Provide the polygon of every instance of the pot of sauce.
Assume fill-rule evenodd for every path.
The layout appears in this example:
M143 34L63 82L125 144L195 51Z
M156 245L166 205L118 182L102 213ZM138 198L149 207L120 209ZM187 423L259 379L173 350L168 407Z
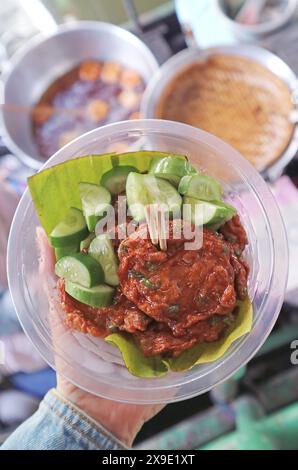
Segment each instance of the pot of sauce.
M97 61L100 67L107 63L117 64L139 74L145 87L158 67L157 61L147 46L133 34L115 25L100 22L83 21L59 26L53 34L36 36L14 55L3 73L4 88L3 101L4 105L1 116L1 134L7 147L27 165L34 169L38 169L48 157L47 152L52 152L50 145L43 153L44 146L36 142L37 130L32 119L32 110L39 101L45 99L49 89L53 91L52 87L59 83L59 78L74 76L78 73L78 67L86 61ZM90 125L95 128L102 124L99 114L104 112L100 102L90 104L89 115ZM61 116L71 118L71 113L63 113L69 99L74 99L73 105L81 107L82 103L76 104L83 96L70 93L64 97L58 96L58 107L61 102ZM124 119L114 111L105 123ZM67 128L69 141L78 136L71 133L71 128ZM45 135L51 140L51 129L45 129ZM97 90L92 89L87 91L96 94ZM67 143L61 138L61 145ZM81 133L86 132L84 127ZM116 89L115 94L120 92Z
M281 28L287 25L293 18L297 12L298 0L268 0L265 2L249 2L235 2L240 4L236 10L237 14L233 13L233 8L229 5L233 2L225 0L216 0L218 14L220 15L227 26L236 37L243 41L260 40L270 34L274 33ZM242 11L244 13L245 6L247 14L238 15ZM261 6L258 12L258 5L262 5ZM256 15L257 21L253 20Z
M149 84L142 101L141 109L144 117L176 120L193 125L220 137L235 147L261 172L270 179L275 179L281 174L284 168L295 155L298 149L297 100L297 79L293 71L280 59L270 52L258 46L222 46L203 50L187 49L177 54L164 64L155 75Z

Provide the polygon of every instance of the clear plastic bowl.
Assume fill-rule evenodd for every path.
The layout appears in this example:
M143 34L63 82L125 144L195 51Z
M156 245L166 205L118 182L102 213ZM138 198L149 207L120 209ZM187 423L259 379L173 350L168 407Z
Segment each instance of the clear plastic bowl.
M105 153L113 148L134 150L145 149L186 154L191 162L222 182L226 197L237 207L247 232L249 240L246 256L250 265L249 292L254 308L253 327L251 333L236 341L222 358L214 362L197 366L185 373L170 373L163 378L145 379L132 376L124 366L100 359L98 353L102 340L93 341L80 334L71 332L61 325L54 344L51 334L48 298L43 286L47 280L41 279L38 269L38 254L35 238L36 229L40 224L28 190L23 195L15 215L10 234L8 253L8 270L9 284L14 304L23 328L44 359L54 368L58 364L59 372L75 384L91 393L117 401L133 403L151 403L172 402L190 398L205 392L225 380L251 359L264 342L273 327L282 306L287 279L288 257L286 233L279 210L267 185L254 168L235 150L210 134L181 123L157 120L139 120L118 123L99 128L80 137L63 148L50 158L43 168L83 155ZM116 348L111 347L107 356L117 361Z

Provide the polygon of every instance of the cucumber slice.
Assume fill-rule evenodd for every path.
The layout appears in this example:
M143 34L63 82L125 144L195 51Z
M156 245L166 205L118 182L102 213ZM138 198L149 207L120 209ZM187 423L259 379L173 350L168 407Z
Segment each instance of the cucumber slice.
M107 189L102 186L90 183L81 182L79 185L79 190L82 203L83 212L85 216L88 228L90 232L94 231L96 224L98 220L105 215L111 202L111 195Z
M65 217L52 231L49 236L50 242L52 246L56 248L72 246L73 245L80 242L88 233L85 219L82 212L78 209L74 208L70 208Z
M87 250L88 250L89 247L91 242L95 237L95 233L90 233L85 239L81 241L80 246L80 251Z
M178 190L180 194L187 196L196 198L200 200L207 201L221 200L222 193L222 189L220 183L214 179L206 175L192 175L188 176L184 176L181 180L179 184Z
M61 258L65 256L73 254L79 252L79 244L77 243L75 244L67 247L63 247L55 248L55 254L57 262L60 258Z
M100 264L92 257L84 253L78 253L70 256L66 256L62 258L56 263L55 267L55 271L56 275L72 282L78 283L82 286L90 288L104 281L104 273L102 268Z
M231 206L221 201L208 202L204 201L200 201L194 198L186 196L183 199L184 208L183 206L183 215L193 223L198 226L202 225L222 224L233 217L236 213L236 210ZM185 207L185 205L189 205L189 208Z
M79 301L90 306L101 308L102 307L106 307L112 304L113 300L114 290L113 288L104 284L97 285L91 288L87 288L72 282L66 279L65 286L65 290L70 296Z
M135 167L131 166L116 166L102 176L100 184L106 188L113 195L117 195L125 191L127 177L130 172L134 172L138 173L138 171Z
M110 285L115 286L119 285L119 278L117 273L118 269L118 265L117 260L111 240L107 234L101 234L94 239L91 243L89 249L89 254L99 263L100 263L103 269L105 282Z
M140 221L145 219L144 206L158 203L168 207L169 214L175 216L179 216L180 214L182 199L176 189L167 181L148 174L140 174L131 172L128 176L126 186L127 201L131 214L136 221Z
M182 177L186 175L197 174L196 170L187 160L172 156L168 156L168 157L160 159L154 159L151 164L149 170L149 174L152 174L157 177L164 179L168 181L175 186L178 187L180 181Z
M218 224L218 226L220 226L231 219L233 217L237 214L237 210L234 207L227 203L223 201L212 201L212 204L216 205L218 208L218 216L217 220L214 221L216 222L209 222L208 225L210 225L214 223Z

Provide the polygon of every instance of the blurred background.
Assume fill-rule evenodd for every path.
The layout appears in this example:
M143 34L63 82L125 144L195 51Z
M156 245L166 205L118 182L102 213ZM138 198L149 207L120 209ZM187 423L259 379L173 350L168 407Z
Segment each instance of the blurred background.
M80 48L80 61L70 57L59 67L49 67L44 60L37 61L31 50L35 48L34 36L42 34L44 38L52 38L60 24L77 25L80 20L101 21L120 26L137 35L144 44L137 71L141 78L129 95L124 95L120 108L104 118L98 102L107 99L114 104L114 92L96 95L96 103L88 104L90 112L86 126L96 127L106 122L139 117L143 92L160 66L183 49L194 48L203 51L211 47L228 45L236 48L238 57L242 55L243 45L256 46L275 54L282 62L266 61L262 64L286 83L293 105L291 139L285 144L282 152L274 157L274 164L265 166L261 172L274 193L283 215L288 235L290 254L290 272L285 304L273 332L255 358L231 379L205 395L180 403L170 405L144 427L137 439L135 446L154 449L218 449L222 448L241 449L298 449L298 366L293 359L298 332L298 160L297 113L298 87L298 12L297 1L229 0L148 0L7 0L0 3L0 103L3 115L0 126L0 340L4 343L5 359L0 366L0 444L24 420L34 412L45 393L55 385L55 374L44 362L22 331L13 308L7 286L5 261L8 233L13 214L19 199L26 187L26 178L35 172L50 154L48 143L53 127L49 126L48 106L72 107L81 100L85 89L77 88L65 97L56 98L55 89L46 94L48 88L75 65L87 59ZM61 146L91 127L73 128L74 124L64 120L56 123L61 132ZM32 114L39 102L44 106L42 115ZM48 54L54 54L52 45L48 43ZM124 51L123 62L128 61L129 53ZM103 43L103 49L109 51L109 43ZM259 62L262 53L258 53L255 60ZM109 61L105 51L102 60ZM272 140L279 129L271 133ZM89 59L93 55L88 48ZM76 82L71 79L69 87Z

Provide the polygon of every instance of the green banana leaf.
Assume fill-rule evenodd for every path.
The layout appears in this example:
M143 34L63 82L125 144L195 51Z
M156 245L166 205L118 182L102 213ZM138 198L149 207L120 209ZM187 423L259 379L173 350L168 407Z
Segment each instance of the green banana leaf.
M117 347L121 352L125 364L130 373L136 376L146 378L159 377L165 375L168 371L168 367L161 357L162 356L145 357L135 343L131 335L126 333L115 333L108 336L105 340L109 343Z
M155 357L145 357L141 350L135 344L132 336L127 334L124 340L123 333L115 333L107 337L106 341L118 347L121 353L126 366L131 373L139 377L151 378L165 375L169 370L175 372L180 372L188 370L197 365L212 362L221 358L227 351L233 342L251 331L253 316L253 306L248 296L244 301L238 301L238 312L235 324L227 331L223 338L216 342L199 344L181 354L178 358L164 359L159 356Z
M171 154L152 151L140 151L125 154L121 154L121 158L115 154L89 155L73 159L54 166L40 172L28 178L28 184L34 205L41 223L47 234L63 219L70 207L75 207L81 210L81 202L78 189L78 183L83 182L99 184L102 175L113 167L119 165L124 165L135 166L140 172L144 172L148 171L152 158L162 158ZM183 155L175 155L176 157L185 158Z

